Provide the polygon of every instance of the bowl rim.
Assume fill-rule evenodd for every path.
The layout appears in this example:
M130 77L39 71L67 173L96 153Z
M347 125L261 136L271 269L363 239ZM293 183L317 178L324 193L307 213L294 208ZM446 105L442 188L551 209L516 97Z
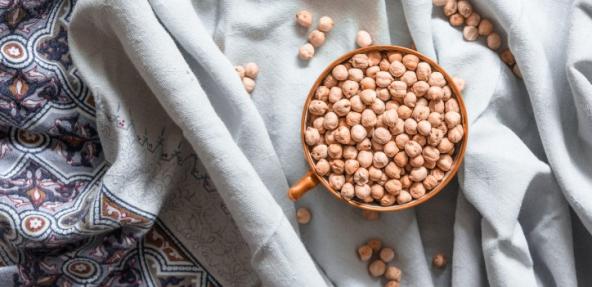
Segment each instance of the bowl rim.
M443 68L430 58L412 49L394 45L376 45L363 48L359 48L348 52L339 57L326 66L311 88L304 104L301 121L301 141L304 155L313 175L326 189L331 194L337 199L355 207L370 211L385 212L399 211L411 208L419 205L427 201L435 196L449 184L458 171L463 160L468 140L468 116L462 95L452 77ZM397 204L390 206L384 206L360 202L353 199L349 200L341 197L340 193L331 188L327 180L316 172L313 160L308 147L305 142L305 131L309 113L307 108L314 97L317 89L329 73L330 74L334 67L345 62L356 54L374 52L376 51L385 52L398 52L406 54L412 54L418 57L422 61L429 63L433 71L442 73L459 105L464 132L463 138L459 148L459 143L455 144L456 149L454 157L454 165L445 175L441 182L433 189L420 198L404 204Z

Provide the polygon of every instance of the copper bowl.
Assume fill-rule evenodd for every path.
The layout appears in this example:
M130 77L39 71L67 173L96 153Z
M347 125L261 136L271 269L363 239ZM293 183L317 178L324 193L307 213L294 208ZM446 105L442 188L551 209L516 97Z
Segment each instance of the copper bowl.
M351 51L338 58L329 65L319 76L310 90L303 109L301 124L301 138L305 158L311 169L294 185L289 189L288 194L289 198L295 201L299 199L308 191L314 187L320 182L326 189L330 193L337 199L342 201L352 206L366 210L381 212L398 211L406 209L422 204L437 195L453 178L457 172L462 162L467 144L468 132L468 119L466 109L461 94L452 77L439 65L434 61L426 56L414 50L403 47L391 45L384 45L382 46L372 46ZM429 63L432 67L432 71L437 71L443 74L452 92L452 96L457 100L460 108L461 119L464 129L464 135L462 141L455 145L455 152L453 156L454 163L452 169L446 173L444 177L437 186L422 197L411 201L405 204L397 204L390 206L383 206L376 204L364 203L354 199L348 200L341 197L340 193L333 189L325 178L317 174L314 167L314 163L308 147L305 143L304 135L309 119L308 108L309 104L313 98L317 89L323 81L331 72L334 67L347 61L356 54L374 52L374 51L387 52L399 52L403 54L411 54L415 55L422 61Z

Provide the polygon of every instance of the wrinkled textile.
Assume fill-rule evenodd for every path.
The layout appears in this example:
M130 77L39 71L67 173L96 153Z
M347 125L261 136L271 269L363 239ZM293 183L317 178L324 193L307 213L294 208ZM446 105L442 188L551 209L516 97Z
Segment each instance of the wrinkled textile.
M2 89L0 95L0 240L1 285L201 286L382 286L383 282L368 277L366 263L358 261L354 250L368 239L378 237L398 251L394 264L403 270L402 286L592 286L592 170L591 57L592 1L573 0L555 1L471 0L480 15L492 19L515 56L525 80L518 79L482 41L464 42L462 35L429 0L374 1L234 0L81 0L75 5L68 1L27 1L5 4L0 39ZM318 187L294 204L287 199L286 190L308 169L302 155L299 130L301 112L308 90L323 68L339 55L355 48L354 37L359 28L369 31L378 43L414 46L467 83L463 95L470 119L468 149L457 180L429 202L408 211L382 215L378 221L365 221L360 211L343 204ZM310 62L299 61L296 50L306 41L306 31L294 24L293 14L306 7L316 18L329 14L337 24ZM253 61L261 67L255 91L248 96L232 66ZM302 205L312 209L313 221L301 227L295 223L294 209ZM430 267L434 253L443 251L450 259L443 271Z

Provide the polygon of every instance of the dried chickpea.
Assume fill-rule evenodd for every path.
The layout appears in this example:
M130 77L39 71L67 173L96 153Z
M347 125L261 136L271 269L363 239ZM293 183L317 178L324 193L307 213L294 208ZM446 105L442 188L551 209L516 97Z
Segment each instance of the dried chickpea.
M389 160L385 153L378 151L379 152L375 152L373 158L373 165L377 168L383 168L388 164Z
M394 61L390 63L389 71L392 75L396 77L400 77L405 73L407 69L404 64L399 61Z
M387 166L386 166L384 170L384 174L389 178L398 179L401 177L401 169L393 162L389 162Z
M402 62L408 70L416 70L417 66L419 63L419 59L416 55L410 54L408 54L404 56L403 55Z
M368 247L369 246L370 246L373 252L380 252L378 251L382 248L382 244L381 240L377 239L372 239L367 242Z
M346 127L339 127L333 135L336 141L341 144L350 144L351 142L351 136L348 128Z
M315 52L314 46L309 43L307 43L305 44L299 48L299 52L298 55L301 60L310 60L314 56Z
M385 247L381 249L379 253L379 256L381 260L387 263L393 260L395 256L395 252L393 249L388 247Z
M448 138L442 138L437 147L441 154L445 154L450 152L454 148L454 144L451 142L450 142Z
M445 102L445 111L448 112L455 112L459 113L460 112L460 108L458 102L453 98L452 98Z
M378 99L375 99L371 106L372 111L376 114L378 115L382 115L385 112L386 108L384 102L377 98Z
M327 157L327 146L323 144L319 144L313 148L311 152L311 156L316 160L319 160Z
M430 174L426 178L423 182L423 186L428 190L432 190L433 189L438 185L439 181L436 177Z
M402 191L398 194L397 199L398 204L404 204L409 202L413 199L409 193L409 192L405 190L400 190Z
M365 77L360 81L360 85L362 89L372 89L372 90L376 89L376 83L374 79L370 77Z
M437 253L433 258L432 263L434 267L442 269L443 268L446 266L447 262L445 255L441 253Z
M393 160L394 160L395 164L402 168L406 166L408 162L408 158L407 154L403 151L400 151L400 152L396 154Z
M440 6L444 6L447 2L447 0L432 0L433 5L440 7Z
M412 110L408 107L404 105L402 105L397 108L397 110L398 118L404 120L408 119L410 118L412 114ZM416 107L417 109L417 105L416 103Z
M450 24L455 27L458 27L464 24L464 22L465 18L461 15L458 13L454 13L456 14L451 15L449 19Z
M250 79L255 79L257 76L259 72L259 68L257 64L252 62L250 63L245 64L245 77L252 78Z
M367 198L371 198L370 195L370 187L366 184L356 184L354 187L356 197L361 200L366 200Z
M400 134L395 137L395 142L398 148L400 149L404 149L405 145L410 139L408 134Z
M418 199L425 195L426 191L425 187L424 186L421 182L415 182L417 183L413 183L409 190L409 192L411 195L413 199Z
M404 123L404 127L405 133L407 133L409 135L413 135L417 134L417 121L412 118L407 118Z
M340 191L341 197L347 200L352 200L355 194L354 187L351 183L348 182L343 185Z
M245 89L248 93L251 93L254 89L256 85L255 81L253 79L246 77L245 76L242 80L243 85Z
M383 186L377 184L373 184L371 188L371 197L375 200L379 200L383 197L384 193L384 189Z
M330 165L328 161L325 159L320 159L315 165L315 171L321 176L323 176L329 173L330 169Z
M457 1L455 0L447 0L446 4L445 4L443 9L445 16L450 16L456 13L457 11Z
M427 170L425 167L421 167L417 168L413 168L410 173L409 175L409 179L415 182L420 182L424 180L427 176L428 171ZM439 159L442 160L442 158Z
M383 175L382 169L371 166L369 169L369 177L370 181L376 182L380 181Z
M296 213L297 221L300 224L308 224L310 221L312 217L312 216L309 209L302 207L300 208L298 208Z
M366 168L370 167L372 164L373 160L373 156L372 152L366 150L362 150L358 152L357 160L359 163L361 167Z
M392 96L396 98L403 99L407 92L407 85L405 82L401 81L393 81L388 87L389 91Z
M359 85L357 82L349 80L348 80L344 82L341 88L342 90L343 95L347 98L350 98L358 93L359 89Z
M382 58L382 54L381 53L377 51L372 51L374 52L369 52L368 55L369 66L378 66ZM381 71L379 66L378 69L375 71Z
M383 286L386 287L400 287L400 282L392 280L390 281L389 281ZM435 0L438 1L440 0Z
M422 97L429 91L430 87L430 85L425 81L418 81L413 84L412 89L415 94L420 97Z
M390 194L385 194L380 200L380 205L385 206L390 206L396 203L396 198L394 195Z
M319 19L318 30L322 31L323 32L329 32L333 29L334 25L334 22L332 18L328 16L324 16Z
M360 92L359 96L363 104L367 105L371 105L376 99L376 91L372 89L367 89Z
M367 55L365 54L355 54L350 61L351 65L355 68L366 69L369 65L369 60Z
M397 52L389 51L391 52L387 52L387 58L389 62L400 61L402 60L403 55L401 53Z
M356 148L360 151L370 151L372 147L372 145L370 139L366 138L365 139L361 141L362 142L356 144Z
M332 73L331 73L334 78L339 81L343 81L347 79L349 75L349 73L347 69L344 65L337 65L334 69L333 67Z
M324 44L326 38L324 33L318 30L314 30L309 33L308 38L309 43L316 48L317 48Z
M364 77L364 72L360 69L356 68L352 68L348 70L348 79L353 81L360 82Z
M385 88L389 86L392 83L393 79L393 78L389 72L381 71L380 71L376 73L376 84L378 87Z
M379 277L383 275L386 269L386 266L384 262L380 260L376 260L370 264L368 268L369 270L370 275L373 277Z
M359 30L356 36L356 44L360 47L367 47L371 45L373 41L372 42L372 38L368 32L363 30Z
M415 107L417 101L417 97L415 93L411 92L408 92L404 98L403 101L406 106L411 107Z
M417 125L417 129L418 133L424 136L429 136L431 132L432 127L429 121L425 120L421 120Z
M362 112L361 124L365 127L373 127L375 126L377 122L377 118L375 113L370 109L366 109Z
M311 26L312 22L312 14L308 11L304 10L300 10L296 15L296 20L299 25L305 28L309 28Z
M468 26L478 27L481 20L481 18L479 14L473 11L473 13L468 16L465 22Z
M332 188L336 190L340 190L345 183L345 178L343 175L331 174L329 176L329 183Z
M324 79L323 84L323 85L329 88L331 88L335 86L337 86L338 82L336 79L334 79L332 75L329 75ZM312 48L312 45L311 46Z
M401 280L401 277L402 273L400 269L394 266L390 266L386 269L385 274L385 278L389 280L393 280L397 282Z
M478 29L479 35L483 36L487 36L491 34L493 31L493 25L490 20L486 19L482 19L479 24Z
M500 35L494 32L487 36L487 45L490 49L495 50L497 50L501 45L501 39Z
M439 160L437 162L437 166L443 171L447 171L451 170L453 163L452 157L450 155L446 154L442 155L441 155Z
M363 262L369 261L372 256L373 251L371 247L367 245L363 245L359 247L357 251L359 257L361 261L365 261Z
M458 13L462 15L463 17L467 18L473 13L473 9L471 3L470 5L469 1L463 0L459 1L458 0L457 5Z
M319 143L321 138L320 135L319 131L315 128L311 127L307 127L306 131L305 132L305 143L310 146L313 146Z
M391 127L389 127L389 131L394 135L398 135L404 132L404 121L401 119L397 119L395 126Z
M446 81L443 75L439 72L433 72L430 76L428 82L430 86L435 86L442 87L446 85Z
M374 130L373 136L373 140L380 144L385 144L391 140L392 139L392 135L391 134L387 129L383 128L378 128Z
M379 63L379 67L381 71L386 71L388 72L390 68L390 62L386 59L381 59L381 61Z
M510 66L514 65L515 63L515 59L512 53L509 49L505 48L500 54L500 56L503 62Z
M479 35L477 27L468 25L463 28L463 33L464 39L466 39L468 41L474 41L478 39Z
M460 125L456 125L456 126L448 131L448 140L452 143L459 143L462 139L464 135L464 131L462 126Z
M419 62L416 69L416 75L418 80L421 81L428 81L429 79L430 74L432 73L431 66L426 62Z
M342 145L340 144L330 144L328 147L328 154L329 158L335 159L339 159L342 158L343 150Z

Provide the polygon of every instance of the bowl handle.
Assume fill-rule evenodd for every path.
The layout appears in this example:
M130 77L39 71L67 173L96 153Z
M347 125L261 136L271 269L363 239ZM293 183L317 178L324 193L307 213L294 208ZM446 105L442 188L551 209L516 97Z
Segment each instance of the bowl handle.
M303 195L318 184L318 178L314 175L312 170L309 170L306 175L301 178L297 183L288 190L288 196L292 201L296 201L300 199Z

